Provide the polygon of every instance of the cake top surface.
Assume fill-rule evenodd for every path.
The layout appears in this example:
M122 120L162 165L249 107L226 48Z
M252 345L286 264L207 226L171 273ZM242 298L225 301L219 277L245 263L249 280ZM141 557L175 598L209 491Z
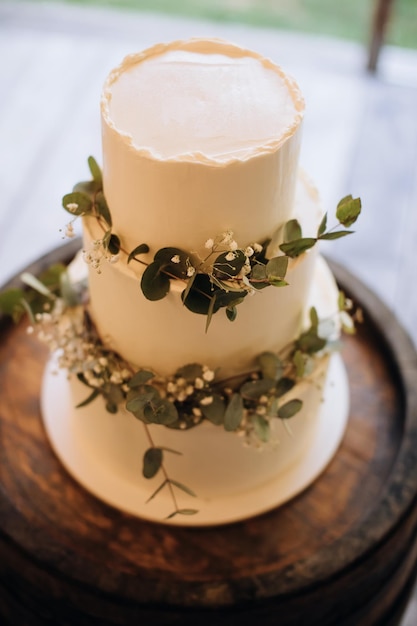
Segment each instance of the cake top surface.
M276 148L296 130L302 118L304 105L298 86L280 68L257 54L218 40L193 39L188 41L157 45L143 52L126 57L120 66L111 73L105 84L102 101L103 118L114 130L124 136L135 150L144 152L157 159L189 158L224 162L230 160L241 159Z

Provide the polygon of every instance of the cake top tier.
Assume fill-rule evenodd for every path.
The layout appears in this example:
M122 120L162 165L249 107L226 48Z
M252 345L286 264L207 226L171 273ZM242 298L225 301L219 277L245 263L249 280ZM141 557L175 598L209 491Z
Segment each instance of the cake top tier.
M128 56L110 75L105 84L102 101L102 114L107 123L127 138L134 148L153 158L163 160L177 159L225 162L237 159L241 160L273 150L293 134L302 119L304 103L297 85L278 67L255 53L218 40L192 39L186 42L176 42L158 45L138 54Z

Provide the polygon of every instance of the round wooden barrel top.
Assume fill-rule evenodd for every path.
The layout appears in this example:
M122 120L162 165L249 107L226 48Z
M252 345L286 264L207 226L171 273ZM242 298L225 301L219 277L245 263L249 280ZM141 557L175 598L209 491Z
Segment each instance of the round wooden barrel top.
M216 527L190 528L151 523L120 512L91 496L66 473L49 446L42 423L39 404L40 385L48 352L25 329L25 322L15 326L3 319L0 326L0 623L16 625L89 625L253 624L361 626L397 624L417 574L417 357L411 342L390 312L374 294L335 263L331 264L340 285L364 310L364 320L356 335L345 337L342 353L350 380L351 408L347 431L339 451L315 483L285 505L247 521ZM74 241L39 260L27 270L36 273L53 262L70 260L80 243Z

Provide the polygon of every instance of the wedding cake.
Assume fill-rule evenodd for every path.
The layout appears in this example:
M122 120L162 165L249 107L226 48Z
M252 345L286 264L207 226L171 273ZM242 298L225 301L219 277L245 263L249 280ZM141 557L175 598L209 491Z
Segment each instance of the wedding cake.
M103 153L103 174L91 159L92 182L81 184L63 199L66 210L83 219L83 258L88 267L88 326L95 329L76 368L65 350L60 363L78 376L73 376L67 402L80 405L68 418L72 426L56 427L51 398L57 385L46 376L43 407L47 426L54 447L71 472L92 491L116 506L152 519L167 515L180 522L197 512L192 523L214 523L241 518L270 508L298 492L320 472L336 450L347 418L347 386L342 366L329 355L329 346L337 339L340 298L333 278L316 245L322 239L335 239L349 231L329 231L315 187L298 167L304 104L298 85L281 68L257 54L220 40L194 39L158 45L126 58L106 79L101 102ZM332 398L333 425L324 430L329 440L321 441L318 462L312 457L320 433L323 407ZM350 196L339 207L339 223L348 226L357 207ZM68 436L78 450L68 451ZM93 393L86 401L86 387Z

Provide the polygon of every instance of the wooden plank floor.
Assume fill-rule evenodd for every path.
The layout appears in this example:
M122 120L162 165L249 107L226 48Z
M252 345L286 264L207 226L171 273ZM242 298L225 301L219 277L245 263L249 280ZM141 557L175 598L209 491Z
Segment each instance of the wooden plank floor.
M137 15L67 6L2 1L0 8L0 278L0 285L33 260L61 243L60 231L67 219L61 208L61 197L74 183L88 175L86 159L90 153L101 159L99 112L98 105L101 87L106 74L126 54L157 42L193 36L213 36L225 38L269 56L296 77L306 97L307 106L301 162L318 185L326 209L332 212L339 198L348 193L361 196L364 208L355 236L326 247L325 252L344 264L371 287L395 312L417 344L417 290L415 286L417 237L417 52L385 48L382 53L379 73L375 78L365 74L366 50L355 44L270 30L149 15ZM413 599L403 626L414 626L417 622L417 599Z

